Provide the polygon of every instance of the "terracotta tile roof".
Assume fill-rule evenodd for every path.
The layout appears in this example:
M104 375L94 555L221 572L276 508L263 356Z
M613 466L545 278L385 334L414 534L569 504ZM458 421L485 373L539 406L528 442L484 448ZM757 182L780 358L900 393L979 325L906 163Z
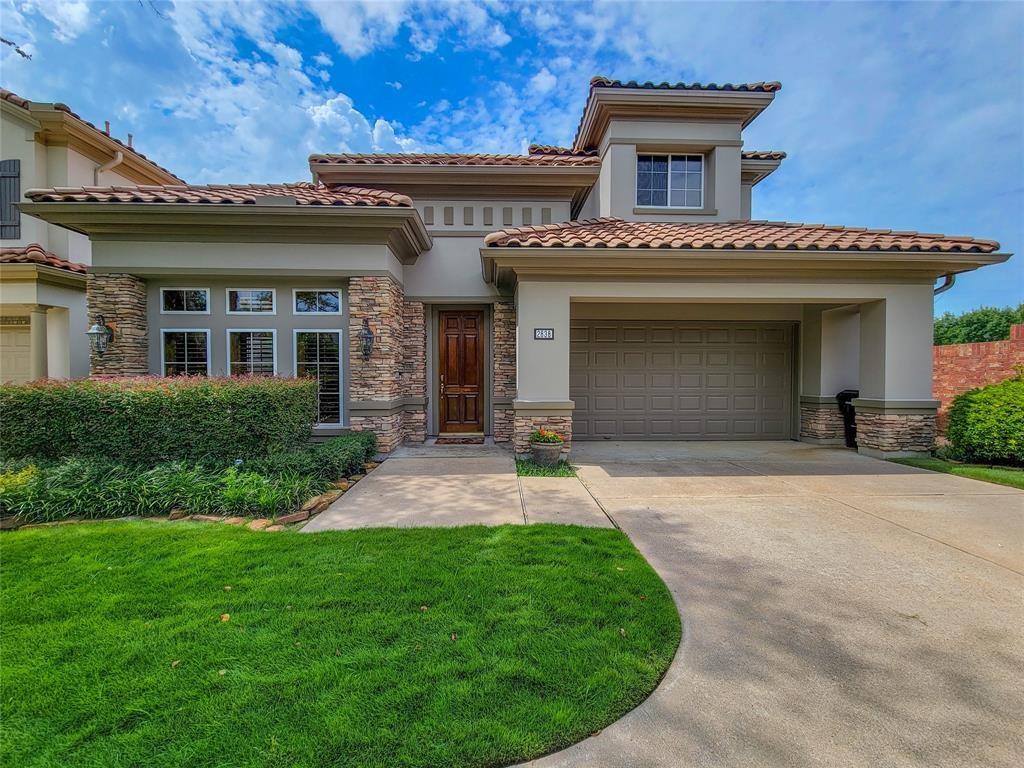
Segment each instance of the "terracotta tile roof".
M784 160L787 156L786 152L780 151L745 151L741 152L741 159L762 160Z
M438 166L518 166L523 167L596 166L600 164L600 159L593 153L575 153L568 150L558 153L532 153L527 155L475 154L415 154L411 153L391 154L314 154L308 159L315 164Z
M528 148L528 155L562 155L585 156L597 156L597 150L575 151L570 147L554 145L531 144Z
M557 224L507 229L491 233L485 239L486 245L492 247L550 247L655 249L659 248L706 249L872 251L927 251L992 253L1000 247L997 242L969 237L794 223L755 221L712 223L635 222L614 218L601 218Z
M36 242L23 247L7 248L0 249L0 264L35 264L57 268L72 272L85 274L88 268L83 264L66 260L44 249Z
M594 76L590 82L590 88L616 88L639 89L676 90L738 91L757 92L775 92L781 90L782 86L780 82L774 81L768 81L734 84L730 83L720 84L712 83L708 84L679 82L675 83L663 82L659 83L631 81L626 82L601 76Z
M53 108L66 114L93 130L116 143L123 150L129 152L154 167L180 181L186 183L166 168L161 166L133 147L129 146L117 138L102 130L73 111L68 105L59 102L51 104ZM31 102L6 89L0 89L0 100L6 101L24 109L30 110Z
M412 200L405 195L380 190L345 186L328 186L304 182L296 183L232 185L151 185L96 187L61 187L50 189L29 189L24 195L35 202L101 202L120 203L255 204L260 197L292 197L298 205L325 206L412 207Z

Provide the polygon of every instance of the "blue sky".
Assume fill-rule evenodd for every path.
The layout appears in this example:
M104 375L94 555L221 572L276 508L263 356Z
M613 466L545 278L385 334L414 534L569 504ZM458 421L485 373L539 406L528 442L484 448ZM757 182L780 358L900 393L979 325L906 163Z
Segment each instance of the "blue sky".
M1000 240L1004 251L1024 251L1024 3L683 3L457 2L227 2L0 0L0 32L33 55L29 62L4 45L0 55L0 83L21 95L37 101L63 101L95 124L110 119L115 135L135 134L137 148L192 182L255 182L308 179L307 155L312 152L401 150L520 152L530 143L570 143L594 73L625 79L715 82L779 79L784 86L774 103L745 133L747 149L783 149L790 154L779 171L755 189L754 218L964 234ZM1019 303L1024 297L1023 256L967 276L937 301L936 312Z

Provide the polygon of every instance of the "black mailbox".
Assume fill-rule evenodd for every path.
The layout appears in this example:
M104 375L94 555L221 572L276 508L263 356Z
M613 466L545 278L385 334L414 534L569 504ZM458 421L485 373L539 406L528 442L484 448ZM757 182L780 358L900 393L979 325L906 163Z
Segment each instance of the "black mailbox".
M856 431L855 409L852 403L853 399L859 397L859 390L843 390L836 395L838 408L843 417L845 443L847 447L857 448Z

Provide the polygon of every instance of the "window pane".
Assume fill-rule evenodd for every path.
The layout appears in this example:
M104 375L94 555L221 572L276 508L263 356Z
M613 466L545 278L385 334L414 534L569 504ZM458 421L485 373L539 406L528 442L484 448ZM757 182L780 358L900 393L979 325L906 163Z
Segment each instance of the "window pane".
M663 206L667 205L667 190L659 190L652 192L652 200L651 204L655 206Z
M163 311L185 311L185 300L183 291L175 290L164 290L162 293L162 307Z
M297 291L295 295L295 311L302 313L311 313L317 311L317 295L315 291Z
M687 156L686 160L687 170L689 172L695 172L700 173L702 170L702 158L699 156Z
M318 409L317 422L322 423L339 423L341 410L340 333L333 331L328 332L304 332L296 334L296 372L298 376L315 376L318 381Z
M656 173L668 173L668 156L652 156L652 170Z
M230 312L273 312L273 292L268 289L244 289L242 290L229 290L228 295L228 306Z
M701 207L702 204L701 199L701 193L698 189L697 191L689 191L685 192L686 198L685 206L689 207Z
M207 375L207 336L205 332L186 332L186 372L191 375Z
M650 173L652 169L653 159L651 155L638 155L638 173Z
M240 332L231 332L229 336L229 367L231 375L248 374L273 375L274 371L274 338L272 332L268 331Z
M197 289L183 292L185 309L191 312L206 312L208 308L208 295L207 290Z
M207 337L205 332L176 332L164 332L163 352L164 370L166 376L183 375L207 375Z
M652 197L652 193L650 189L639 189L637 196L637 204L641 206L648 206L653 204Z
M318 309L320 312L333 313L338 313L340 310L340 291L322 291L318 293Z

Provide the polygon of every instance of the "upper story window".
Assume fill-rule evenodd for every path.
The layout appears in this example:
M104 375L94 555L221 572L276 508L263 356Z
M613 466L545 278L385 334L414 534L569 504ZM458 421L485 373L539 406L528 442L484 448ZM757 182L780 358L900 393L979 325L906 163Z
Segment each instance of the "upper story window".
M182 313L209 314L209 288L160 288L161 314L177 314Z
M272 289L229 289L227 291L227 314L276 314L276 291Z
M325 314L336 315L341 314L341 292L337 289L320 290L312 289L308 290L302 289L295 289L293 293L294 299L294 314Z
M20 199L20 160L16 159L0 160L0 239L17 239L21 238L20 223L20 212L16 206Z
M659 155L648 154L637 156L637 206L676 208L703 208L703 190L704 160L703 155Z

